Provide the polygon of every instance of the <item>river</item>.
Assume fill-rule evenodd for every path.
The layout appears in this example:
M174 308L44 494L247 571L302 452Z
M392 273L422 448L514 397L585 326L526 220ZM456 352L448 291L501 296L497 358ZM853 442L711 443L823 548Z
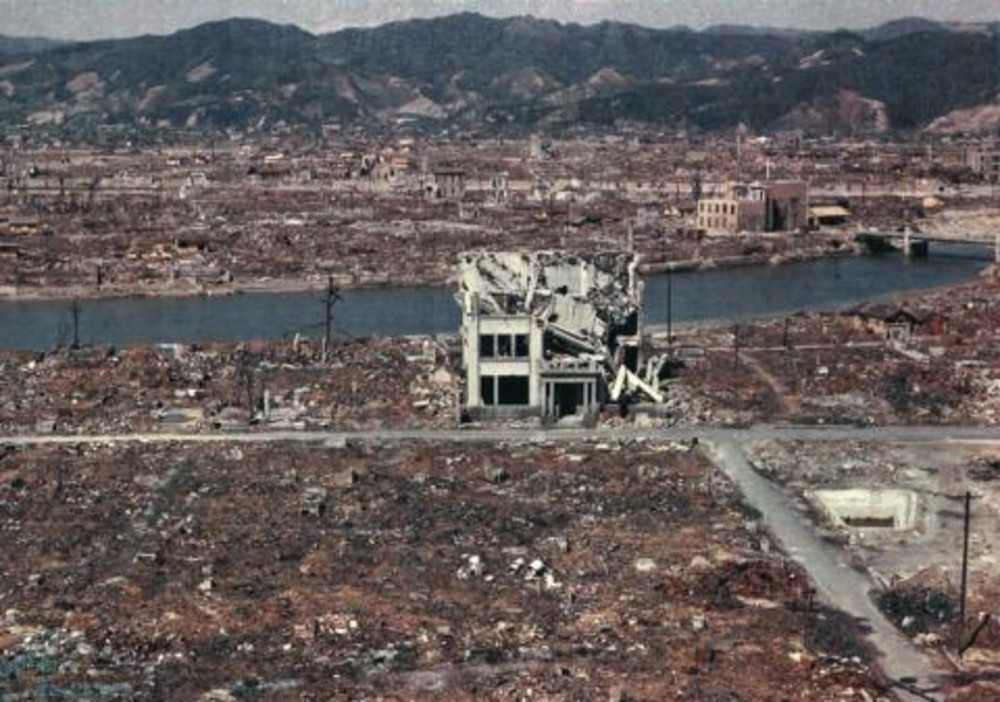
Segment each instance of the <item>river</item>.
M803 311L844 308L868 300L918 291L971 279L989 263L982 251L959 250L959 254L936 251L927 259L907 259L897 255L840 258L765 267L732 268L672 274L672 319L675 324L717 321L733 322ZM321 292L293 293L261 293L211 297L86 300L80 303L79 329L81 343L116 345L282 339L298 334L320 336L324 311ZM334 330L355 336L453 333L459 331L459 311L449 287L401 287L345 291L335 310ZM71 340L72 318L68 301L4 301L0 303L0 349L46 350ZM666 275L656 275L645 280L645 323L662 326L666 320Z

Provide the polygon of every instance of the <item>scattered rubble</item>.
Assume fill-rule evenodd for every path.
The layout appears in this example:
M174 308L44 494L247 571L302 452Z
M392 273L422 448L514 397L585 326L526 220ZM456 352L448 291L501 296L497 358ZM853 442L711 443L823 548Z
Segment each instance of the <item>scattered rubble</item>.
M1000 592L1000 577L992 535L1000 528L1000 495L997 484L980 476L998 458L993 445L958 445L946 442L896 446L882 443L828 442L769 442L755 444L751 458L756 469L788 491L804 514L813 518L830 543L846 549L845 559L854 566L867 568L877 585L871 596L906 637L938 658L942 669L953 669L945 654L953 657L961 631L967 637L982 624L972 645L963 657L964 667L951 678L956 699L977 699L962 692L977 676L992 676L1000 665L1000 626L994 621L996 598ZM961 567L965 492L972 494L967 613L964 631L959 620Z
M191 432L236 429L301 429L331 427L353 429L408 425L418 427L453 426L456 421L457 376L450 369L449 343L440 339L374 338L337 342L324 365L316 342L293 342L121 348L99 347L43 353L0 352L0 433L124 433L144 431Z
M676 346L685 349L698 348L702 353L689 358L675 380L666 383L666 395L687 421L698 420L713 423L744 423L783 420L797 423L874 425L893 424L1000 424L1000 349L996 336L1000 281L988 278L888 303L865 305L841 312L809 313L727 327L705 327L677 332ZM661 339L656 339L658 351L665 350Z
M389 139L360 132L234 134L223 142L194 129L171 133L154 148L135 148L146 136L110 132L91 143L70 144L38 125L9 136L0 172L0 262L0 295L58 297L224 293L242 290L317 289L332 275L339 285L447 284L455 258L465 249L593 251L631 247L642 257L644 270L800 260L861 250L852 240L855 232L909 224L931 228L988 219L991 190L966 162L967 145L946 138L928 156L926 136L873 141L862 136L832 142L793 132L751 139L615 129L615 134L577 134L561 139L479 138L472 140L402 134ZM810 183L811 225L783 235L713 235L698 227L698 199L714 199L732 176L734 166L749 181L801 180Z
M295 445L64 446L13 450L0 459L0 534L9 548L1 549L0 666L8 695L87 697L91 699L301 699L303 695L380 699L506 699L539 696L604 701L616 689L621 699L773 699L886 699L854 623L809 602L808 580L776 550L761 551L762 528L750 529L736 493L695 450L652 443L612 442L569 447L504 445L312 448ZM501 483L481 479L500 450L510 477ZM636 481L636 465L661 469ZM357 475L347 488L337 476Z

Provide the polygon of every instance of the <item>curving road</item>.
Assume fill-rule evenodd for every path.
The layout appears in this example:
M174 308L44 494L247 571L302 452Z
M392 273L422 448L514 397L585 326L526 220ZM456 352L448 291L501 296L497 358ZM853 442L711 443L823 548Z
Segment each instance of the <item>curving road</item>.
M866 638L878 653L881 670L902 700L940 700L937 677L933 674L934 664L883 615L868 594L877 587L867 572L852 568L846 557L847 552L822 540L808 518L797 510L788 495L753 469L741 445L734 441L722 439L708 443L705 453L739 488L745 501L759 511L765 524L779 541L785 554L804 568L816 586L818 594L829 604L859 621L867 631Z

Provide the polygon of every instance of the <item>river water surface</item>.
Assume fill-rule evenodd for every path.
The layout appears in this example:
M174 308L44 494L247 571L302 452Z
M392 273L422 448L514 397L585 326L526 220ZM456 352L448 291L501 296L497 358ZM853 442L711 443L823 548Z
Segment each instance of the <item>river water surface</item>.
M671 277L672 317L674 324L715 321L737 321L802 311L844 308L866 300L919 291L972 278L988 264L983 251L950 249L949 253L933 252L929 258L910 260L897 255L840 258L777 266L736 268L677 273ZM117 299L81 301L80 342L121 345L149 343L266 340L287 338L296 334L320 336L324 309L321 292L300 293L261 293L211 297ZM335 309L335 330L355 336L453 333L459 331L459 311L449 287L400 287L346 291ZM0 301L0 349L48 349L71 340L71 305L65 301ZM645 324L660 325L666 323L666 276L658 275L645 279Z

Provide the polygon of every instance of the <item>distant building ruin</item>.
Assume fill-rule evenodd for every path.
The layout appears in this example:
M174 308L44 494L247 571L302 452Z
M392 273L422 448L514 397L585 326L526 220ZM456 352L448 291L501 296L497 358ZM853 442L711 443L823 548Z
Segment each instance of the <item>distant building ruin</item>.
M466 195L466 174L463 168L441 167L434 170L428 192L430 199L454 201L461 201Z
M490 197L493 202L497 204L501 204L507 202L510 197L510 193L509 174L505 171L494 174L490 180Z
M703 197L698 203L697 228L711 232L775 232L800 230L807 225L808 211L808 195L806 183L801 181L750 183L728 182L722 193Z
M640 364L641 285L636 274L637 258L633 253L613 252L583 256L552 252L477 252L461 256L458 298L462 310L463 360L466 377L466 410L473 416L541 415L550 419L595 414L612 396L643 383L636 374Z
M988 142L967 147L965 154L965 165L974 173L981 176L986 181L992 183L1000 182L1000 145L995 142Z

